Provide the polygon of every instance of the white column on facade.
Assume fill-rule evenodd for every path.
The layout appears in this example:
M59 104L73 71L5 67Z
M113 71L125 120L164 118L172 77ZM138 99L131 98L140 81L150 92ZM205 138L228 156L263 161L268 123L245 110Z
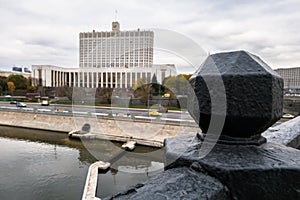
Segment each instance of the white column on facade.
M47 74L47 69L45 69L44 72L43 85L45 87L49 86L47 84L47 79L48 81L47 77L48 73Z
M77 72L77 86L80 87L80 72Z
M106 72L106 77L105 84L107 88L108 86L108 72Z
M133 83L132 84L133 80L133 76L132 78L133 72L130 72L130 87L132 87Z
M55 87L58 87L58 71L55 71L56 81L55 79L56 84L55 82Z
M110 82L110 88L114 87L113 86L113 72L110 72L111 81Z
M56 87L60 87L61 77L60 79L61 75L60 71L58 71L58 86Z
M92 80L91 79L92 82L92 88L95 88L94 79L94 72L91 72L92 78L91 76Z
M124 85L125 83L125 88L127 88L127 84L128 84L127 80L128 76L127 78L127 72L125 70L125 78Z
M90 78L90 72L87 72L87 81L86 79L87 84L87 88L90 88L90 81L89 76Z
M66 74L67 73L63 72L63 86L66 86L67 81L66 78Z
M72 87L75 87L76 85L76 77L75 79L76 75L75 77L75 72L73 72L71 73L73 81Z
M87 85L87 72L83 72L82 75L83 80L82 81L83 83L83 87L86 87Z
M100 72L96 72L96 88L98 88L99 82L99 75L98 77L99 73Z
M61 85L63 88L64 84L64 72L61 72Z
M115 88L118 88L118 72L114 72L115 76Z
M74 72L75 77L76 81L76 82L75 86L79 87L79 83L80 85L79 80L79 70L78 72Z
M62 88L63 84L63 72L61 70L60 75L60 85Z
M34 82L35 78L35 71L36 70L32 69L32 79L33 77L32 82L32 86L35 86L35 80Z
M55 71L55 85L53 86L57 87L58 79L58 74L56 70Z
M53 78L54 83L53 86L56 87L57 81L57 74L55 69L53 72L54 76L54 80Z
M85 81L86 81L84 77L85 76L85 72L82 72L82 87L85 87Z
M103 87L103 72L100 72L100 75L101 87Z
M72 85L72 77L71 72L68 72L68 86L71 87Z
M73 87L74 87L75 81L74 77L75 79L74 74L74 72L70 72L71 76L70 75L71 79L70 77L71 82L70 80L70 86ZM73 81L72 82L72 80L73 80Z
M45 83L46 80L44 79L46 78L45 75L45 73L46 75L45 70L41 69L41 76L42 82L42 86L46 86Z
M52 78L53 83L52 86L55 87L56 78L55 74L56 76L55 71L54 69L53 72L53 80Z
M57 78L56 76L57 80L56 83L56 87L59 87L59 71L56 71L56 74Z
M120 74L120 88L123 88L123 79L122 72L118 73Z
M63 72L64 76L63 75L64 79L64 85L62 86L67 86L67 72Z
M61 72L61 85L63 88L64 84L64 72Z
M67 74L68 73L64 72L64 86L67 86Z
M77 85L76 72L73 72L73 78L74 82L73 83L73 87L76 87Z
M87 76L88 88L93 87L92 85L91 87L91 81L93 80L90 80L91 74L93 74L93 72L88 72Z

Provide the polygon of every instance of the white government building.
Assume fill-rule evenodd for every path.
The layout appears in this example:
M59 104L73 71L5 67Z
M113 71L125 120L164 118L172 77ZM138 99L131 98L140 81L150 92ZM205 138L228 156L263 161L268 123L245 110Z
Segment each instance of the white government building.
M55 87L61 87L65 86L72 87L81 87L94 88L98 87L119 88L132 88L137 79L144 78L146 83L150 83L155 73L158 83L162 83L165 77L177 75L174 64L153 64L153 51L154 35L153 31L138 30L130 31L120 31L120 24L117 22L112 22L112 31L104 32L97 32L94 30L91 32L84 32L79 34L80 51L79 56L79 68L66 68L49 65L32 65L32 76L34 80L34 86Z
M300 89L300 67L295 67L293 68L281 68L274 70L283 78L284 82L284 88L287 89Z

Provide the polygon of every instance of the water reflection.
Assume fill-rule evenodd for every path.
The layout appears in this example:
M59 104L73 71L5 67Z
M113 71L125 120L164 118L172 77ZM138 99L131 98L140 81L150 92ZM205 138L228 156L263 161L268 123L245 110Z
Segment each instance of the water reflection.
M66 134L15 128L0 126L0 199L80 199L83 191L88 166L96 160L79 140L70 140ZM151 148L141 147L137 147L135 153L126 154L120 159L113 164L111 169L106 174L99 174L97 196L104 197L126 189L129 186L144 181L150 176L162 170L163 166L163 155L145 156L141 153L157 150ZM108 147L112 146L110 142L100 141L91 141L91 145L94 145L93 152L97 154L102 155L106 158L113 156L116 152ZM116 143L116 148L122 144Z

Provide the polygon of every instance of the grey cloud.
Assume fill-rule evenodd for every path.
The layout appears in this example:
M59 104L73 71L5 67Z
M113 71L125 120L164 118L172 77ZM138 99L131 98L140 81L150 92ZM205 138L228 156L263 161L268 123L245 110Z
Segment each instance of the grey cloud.
M185 35L195 41L206 51L216 52L240 49L246 49L260 56L275 67L300 66L299 53L300 40L299 36L300 28L300 3L296 0L275 1L271 0L263 0L245 1L229 0L223 1L195 0L181 1L177 0L159 1L139 0L128 1L106 0L85 0L61 1L57 0L47 1L30 0L26 1L8 0L0 0L0 24L1 28L0 37L0 67L15 64L23 65L42 64L52 64L70 67L78 66L78 32L92 31L94 29L99 31L110 30L110 23L115 19L114 10L118 9L118 19L121 24L121 29L142 29L157 28L168 29ZM179 48L183 45L174 43ZM168 63L172 63L171 59Z

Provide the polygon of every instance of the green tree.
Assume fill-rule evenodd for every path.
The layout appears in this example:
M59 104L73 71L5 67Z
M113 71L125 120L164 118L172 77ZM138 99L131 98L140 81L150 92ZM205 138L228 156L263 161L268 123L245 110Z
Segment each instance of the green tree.
M167 90L171 91L177 94L177 95L181 94L186 94L186 92L188 89L188 84L189 84L187 79L186 79L184 75L179 75L175 77L175 76L168 77L165 81L165 82L164 86L167 87Z
M183 74L184 78L186 78L186 80L189 80L192 75L193 74Z
M133 87L134 91L134 95L135 97L141 99L139 100L147 106L148 104L149 99L151 98L151 94L153 93L153 87L152 89L151 84L146 84L146 82L144 78L140 78L142 79L139 79L135 82Z
M134 90L136 90L146 84L146 82L144 78L139 78L141 79L137 79L134 84L133 87Z
M6 91L7 91L7 78L2 76L0 76L0 93L2 93Z
M14 82L9 81L8 83L7 81L8 91L12 93L14 92L12 91L14 91L16 87L15 88Z
M153 90L153 94L154 96L161 95L162 90L163 92L162 87L162 85L158 83L156 75L154 74L152 78L151 86Z
M113 91L109 89L111 88L104 88L103 91L103 95L105 99L106 99L108 104L111 104L112 97L112 93Z
M27 86L27 91L28 93L32 93L36 92L37 88L33 86L29 86L31 85Z
M27 89L28 83L27 78L26 78L22 75L11 75L7 78L7 82L13 82L15 86L16 89Z
M154 74L152 78L152 82L150 83L154 84L157 84L158 83L156 75Z

